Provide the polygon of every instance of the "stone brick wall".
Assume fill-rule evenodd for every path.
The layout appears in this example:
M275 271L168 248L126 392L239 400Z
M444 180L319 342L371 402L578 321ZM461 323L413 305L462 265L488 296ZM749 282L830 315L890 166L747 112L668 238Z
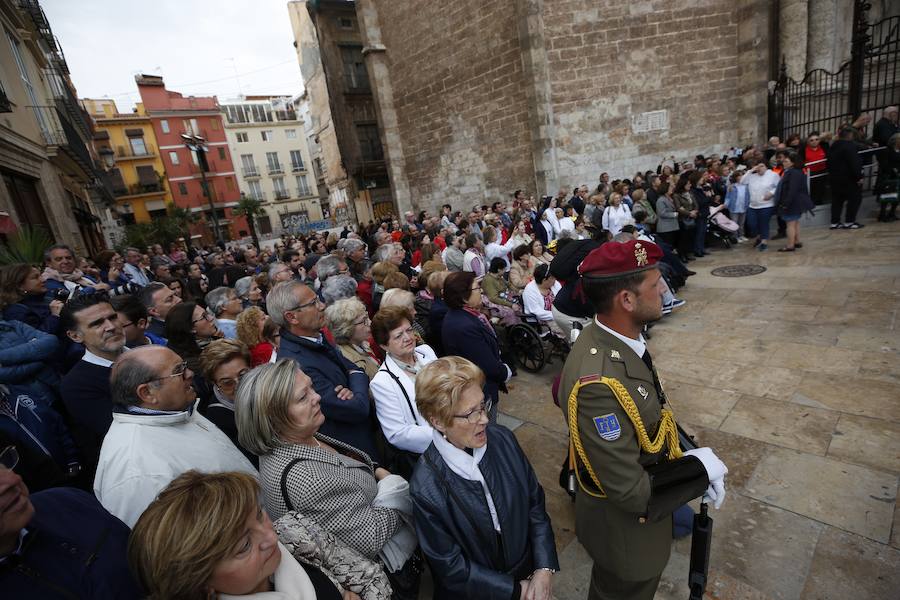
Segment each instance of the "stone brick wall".
M389 68L400 138L405 156L406 172L412 208L432 210L446 201L460 208L507 198L516 187L533 187L534 167L531 156L525 88L515 9L510 1L457 0L453 2L377 0L376 4Z
M733 145L760 140L765 130L767 60L764 54L768 4L765 0L737 0L731 4L713 0L520 0L433 2L426 0L366 0L376 6L389 74L372 82L377 86L391 86L412 206L431 210L448 201L458 209L507 197L512 190L521 187L538 194L551 193L558 185L594 184L603 170L619 178L654 167L670 153L682 160L699 153L721 152ZM658 110L668 110L669 130L634 133L632 116Z

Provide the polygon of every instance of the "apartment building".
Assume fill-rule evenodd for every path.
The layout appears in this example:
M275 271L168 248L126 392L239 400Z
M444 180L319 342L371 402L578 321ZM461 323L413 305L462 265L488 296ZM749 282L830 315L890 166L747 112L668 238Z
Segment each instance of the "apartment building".
M260 236L276 236L282 233L298 233L305 230L310 224L323 220L323 208L320 203L303 121L299 117L290 96L257 96L244 96L234 101L221 102L220 106L224 120L227 143L235 162L241 194L261 202L266 214L257 218L257 231Z

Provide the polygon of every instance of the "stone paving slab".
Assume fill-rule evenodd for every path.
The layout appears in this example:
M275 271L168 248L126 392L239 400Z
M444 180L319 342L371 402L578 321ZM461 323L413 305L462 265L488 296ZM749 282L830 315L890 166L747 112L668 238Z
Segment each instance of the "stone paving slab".
M743 395L719 428L723 431L780 446L824 456L832 439L835 426L840 416L837 412L798 405L792 403Z
M801 452L776 448L761 460L746 487L746 494L753 498L883 543L890 541L894 508L898 489L897 475L879 471Z
M868 466L889 472L900 473L900 424L883 420L844 414L840 417L827 452L828 457L851 463Z
M827 526L819 541L805 585L800 596L801 600L889 599L900 596L900 550L879 544L865 538Z

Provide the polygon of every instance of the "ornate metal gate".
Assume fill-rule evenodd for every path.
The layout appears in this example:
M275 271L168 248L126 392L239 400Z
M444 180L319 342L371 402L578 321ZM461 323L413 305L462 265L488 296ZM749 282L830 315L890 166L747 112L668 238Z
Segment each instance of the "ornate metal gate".
M820 69L812 70L799 82L788 77L783 59L779 77L769 95L768 129L770 136L779 136L782 140L795 132L805 137L810 131L835 132L842 123L849 123L866 113L876 122L885 107L900 104L900 16L894 16L870 25L867 19L868 3L863 0L855 0L851 58L835 73Z

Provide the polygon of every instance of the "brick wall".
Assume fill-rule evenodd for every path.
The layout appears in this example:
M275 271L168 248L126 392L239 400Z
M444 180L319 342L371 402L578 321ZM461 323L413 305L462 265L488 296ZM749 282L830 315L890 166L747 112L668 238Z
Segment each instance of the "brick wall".
M730 4L714 0L517 0L440 2L375 0L389 67L389 82L375 81L375 85L391 85L413 207L432 209L447 201L459 208L497 199L520 187L543 195L560 185L595 184L601 171L621 178L656 166L663 157L673 154L681 161L698 153L721 152L736 144L753 142L764 127L766 57L753 54L750 67L740 52L765 48L766 1L740 0ZM667 109L669 130L634 134L632 115ZM550 93L539 93L546 81ZM534 119L549 114L545 123Z
M517 187L533 187L534 169L531 157L525 88L515 11L509 2L485 2L481 0L458 0L453 2L377 0L377 6L390 72L412 206L416 209L432 210L445 202L461 208L505 198Z

